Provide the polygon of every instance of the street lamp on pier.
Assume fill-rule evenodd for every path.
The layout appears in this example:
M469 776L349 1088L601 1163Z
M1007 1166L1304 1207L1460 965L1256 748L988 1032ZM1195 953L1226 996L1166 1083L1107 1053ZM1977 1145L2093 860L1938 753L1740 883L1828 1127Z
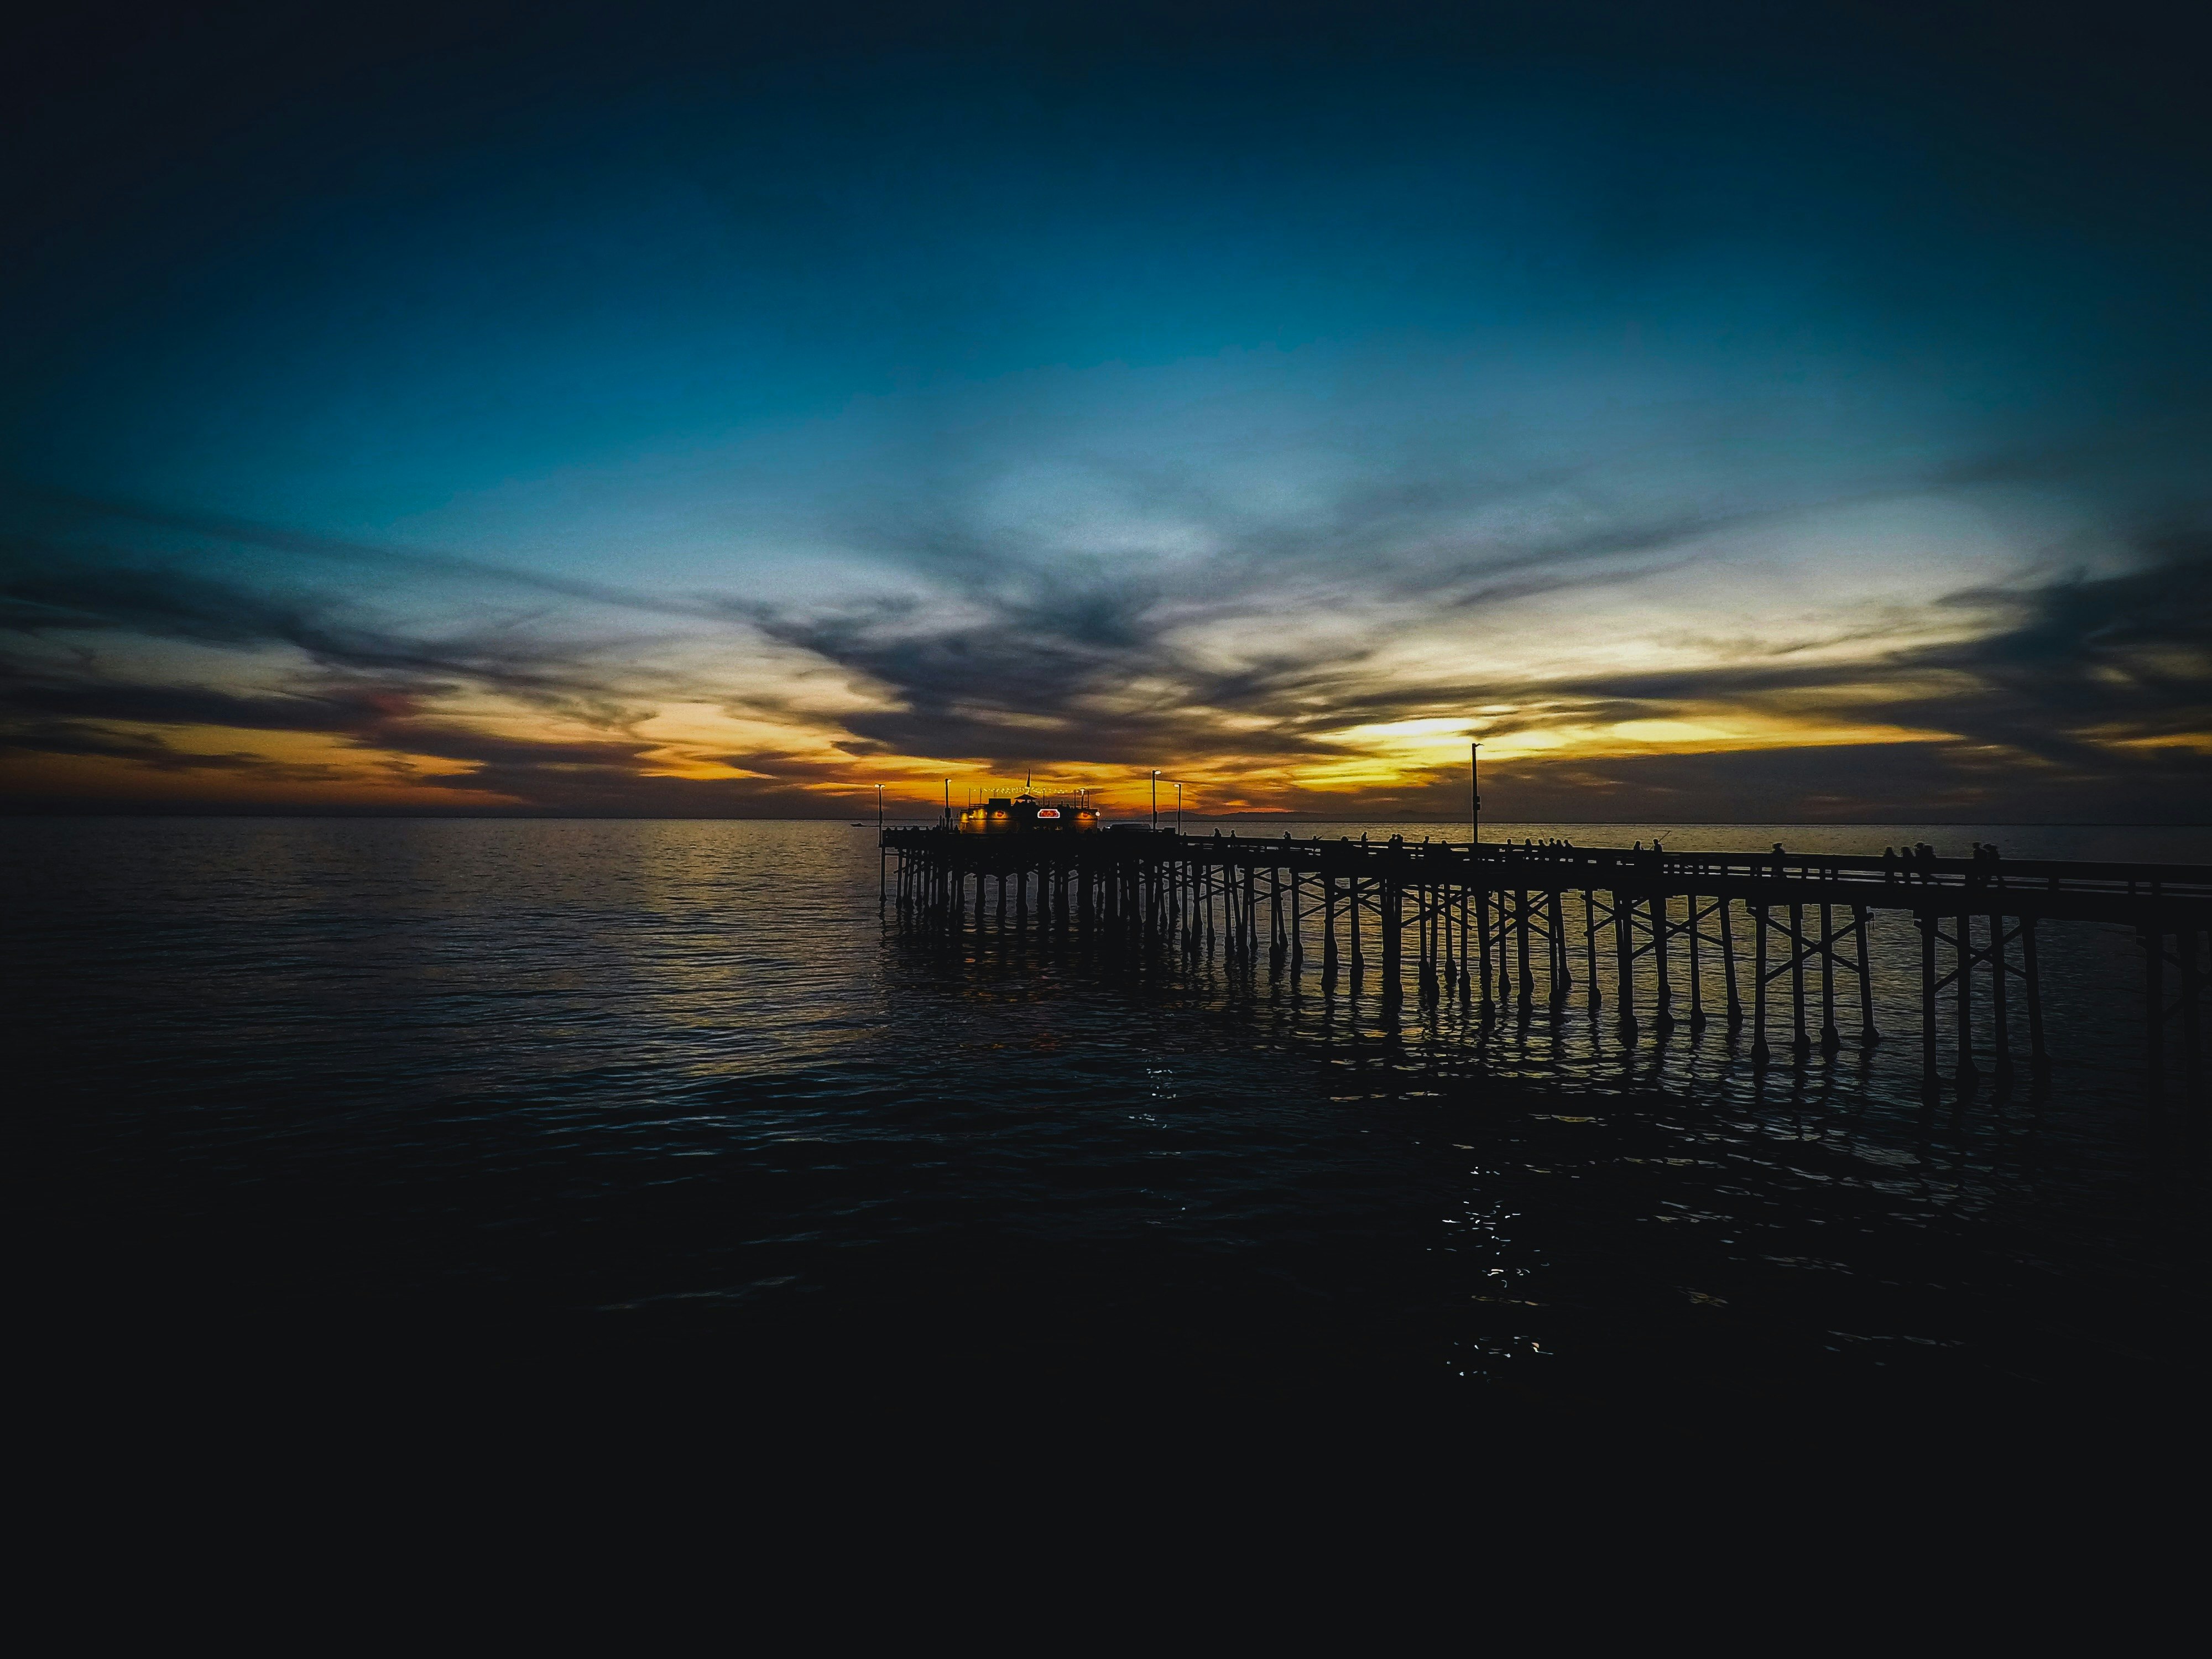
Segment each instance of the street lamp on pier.
M1470 746L1470 813L1471 844L1480 842L1479 743L1472 743Z

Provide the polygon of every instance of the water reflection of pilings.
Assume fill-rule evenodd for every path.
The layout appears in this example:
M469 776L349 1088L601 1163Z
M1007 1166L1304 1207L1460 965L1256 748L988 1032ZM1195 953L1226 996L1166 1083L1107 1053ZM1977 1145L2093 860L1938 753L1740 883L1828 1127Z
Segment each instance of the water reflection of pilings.
M2203 988L2212 956L2212 872L2191 867L1715 854L1680 854L1572 848L1103 834L971 838L939 830L888 830L882 839L896 865L889 898L902 925L970 941L1052 936L1109 946L1158 971L1208 976L1233 1003L1250 1007L1302 1006L1310 976L1322 997L1322 1024L1388 1037L1561 1051L1572 1028L1595 1057L1610 1040L1625 1064L1664 1066L1680 1034L1696 1041L1717 1025L1753 1073L1833 1066L1848 1050L1867 1057L1879 1042L1877 981L1907 981L1917 933L1920 1078L1925 1093L1973 1097L1988 1079L2002 1098L2022 1068L2039 1086L2050 1071L2039 921L2121 920L2136 933L2143 961L2144 1080L2156 1091L2177 1077L2192 1101L2201 1088Z

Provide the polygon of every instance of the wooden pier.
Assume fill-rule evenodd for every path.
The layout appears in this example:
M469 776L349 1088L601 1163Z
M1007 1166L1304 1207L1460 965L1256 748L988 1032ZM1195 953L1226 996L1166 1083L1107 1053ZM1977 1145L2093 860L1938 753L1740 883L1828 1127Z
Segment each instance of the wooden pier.
M1917 946L1919 1047L1925 1082L1940 1083L1939 1041L1950 1026L1957 1086L1977 1086L1977 1012L1985 1015L1998 1081L2008 1081L2021 1036L2032 1072L2048 1069L2039 923L2091 922L2126 927L2139 945L2146 1077L2154 1088L2177 1074L2193 1097L2202 1085L2204 986L2212 974L2212 866L1763 853L1670 853L1553 844L1304 839L1138 831L985 836L921 827L884 830L887 898L907 924L951 929L1100 929L1198 957L1219 951L1241 969L1280 981L1316 969L1325 982L1378 975L1382 1003L1455 1001L1484 1021L1581 999L1630 1042L1643 1028L1723 1022L1747 1036L1753 1066L1793 1063L1880 1041L1875 992L1879 950L1895 958L1899 929L1876 925L1887 912L1909 920Z

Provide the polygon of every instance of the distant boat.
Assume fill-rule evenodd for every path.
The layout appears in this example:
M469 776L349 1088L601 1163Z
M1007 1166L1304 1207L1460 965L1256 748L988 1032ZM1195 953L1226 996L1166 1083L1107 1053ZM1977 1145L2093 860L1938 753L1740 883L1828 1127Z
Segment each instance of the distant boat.
M866 823L862 821L854 821L850 827L866 827Z

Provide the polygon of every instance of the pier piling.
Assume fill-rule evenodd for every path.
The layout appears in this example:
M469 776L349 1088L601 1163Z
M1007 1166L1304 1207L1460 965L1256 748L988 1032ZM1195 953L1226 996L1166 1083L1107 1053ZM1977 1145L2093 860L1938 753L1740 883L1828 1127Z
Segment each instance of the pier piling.
M1650 958L1650 1024L1663 1040L1684 1013L1694 1040L1721 1002L1731 1033L1749 1023L1753 1065L1773 1062L1772 994L1787 975L1792 1063L1838 1055L1855 975L1859 1045L1877 1043L1875 916L1902 911L1919 933L1921 1069L1932 1087L1942 1080L1942 993L1948 991L1954 1085L1971 1091L1983 1076L1978 1037L2001 1087L2015 1072L2016 1018L2024 1011L2027 1062L2039 1081L2052 1065L2041 976L2045 921L2126 924L2139 941L2144 1079L2155 1090L2179 1075L2192 1102L2201 1091L2212 869L2009 861L1999 877L1980 860L1923 860L1902 872L1893 860L1453 843L1185 836L1171 832L969 835L943 828L883 830L882 907L904 927L942 926L997 948L1024 934L1104 932L1167 950L1194 969L1215 963L1246 987L1256 982L1264 935L1267 982L1299 988L1309 950L1317 953L1325 991L1349 968L1355 998L1374 966L1385 1012L1399 1004L1413 978L1425 1021L1456 1001L1486 1030L1506 1004L1526 1021L1538 1006L1537 956L1544 961L1543 1005L1556 1023L1573 1001L1577 959L1593 1026L1606 1008L1601 945L1613 951L1613 1030L1622 1042L1638 1042L1644 958ZM1738 912L1752 927L1747 963L1739 963Z

